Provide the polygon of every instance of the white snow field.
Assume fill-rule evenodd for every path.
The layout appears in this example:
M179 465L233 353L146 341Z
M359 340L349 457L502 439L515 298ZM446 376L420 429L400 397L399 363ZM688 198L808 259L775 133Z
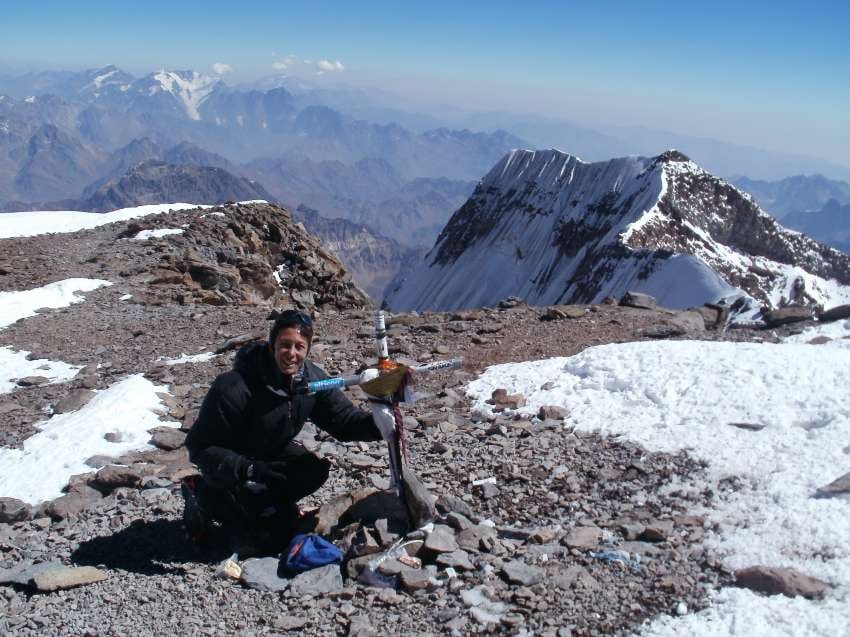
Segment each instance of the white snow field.
M0 238L26 237L44 234L67 233L96 227L107 224L171 211L193 209L204 210L214 206L203 204L179 203L145 205L120 209L105 213L74 211L43 211L9 212L0 214ZM268 203L264 200L245 200L237 204ZM162 230L153 230L151 236L160 237ZM208 213L215 216L226 216L221 212ZM176 230L170 230L164 234L176 234Z
M823 601L761 596L744 589L723 589L708 609L679 618L664 616L645 625L642 634L657 636L690 635L850 635L850 498L814 499L812 493L850 470L850 348L796 343L779 344L673 341L618 344L590 348L575 356L490 367L467 387L476 410L486 413L492 409L485 401L496 387L524 395L528 403L519 411L535 415L541 405L562 405L571 412L565 424L583 430L622 434L652 451L676 452L683 449L708 462L708 483L727 476L740 476L742 489L724 494L705 512L707 533L705 542L731 569L755 565L791 567L835 585ZM729 423L752 423L766 426L760 432L733 427ZM850 333L850 322L841 323L842 329ZM718 533L709 531L717 523Z
M833 339L821 345L828 347L840 347L850 349L850 319L820 324L807 328L798 334L783 338L783 342L790 343L807 343L813 339L821 336Z
M24 441L22 449L0 448L0 497L14 497L34 505L60 496L71 475L91 471L84 461L96 454L117 456L132 450L146 447L150 439L147 430L158 425L178 426L178 423L159 421L157 415L165 410L156 392L166 392L167 386L155 386L139 374L128 378L97 394L88 404L78 411L54 416L33 426L41 431ZM33 289L13 292L0 292L0 330L18 320L33 316L38 308L60 308L86 300L76 292L93 290L112 283L104 280L80 279L67 279ZM34 375L43 376L55 383L74 378L80 367L61 362L42 360L26 361L27 352L1 347L0 352L0 393L8 393L17 388L11 379ZM109 432L118 434L119 442L109 442L102 437Z
M88 292L104 286L112 286L110 282L105 280L76 278L72 278L51 283L40 287L22 291L0 292L0 329L8 326L20 319L36 315L36 309L47 308L55 309L69 306L74 303L82 302L85 298L76 294L78 292Z
M0 214L0 238L24 237L55 233L65 233L97 227L118 221L122 221L175 210L210 208L212 206L187 203L171 203L167 204L153 204L121 209L106 213L99 213L75 211L45 211L11 212Z
M168 387L155 385L139 374L128 377L100 392L78 411L58 415L34 425L40 431L25 441L22 449L0 448L0 495L19 499L33 505L62 496L62 489L72 475L93 471L84 461L92 456L101 454L116 457L133 450L146 447L151 437L147 430L157 426L179 426L176 422L161 421L157 417L166 410L156 392L166 392ZM108 433L117 433L118 442L107 441L103 436Z

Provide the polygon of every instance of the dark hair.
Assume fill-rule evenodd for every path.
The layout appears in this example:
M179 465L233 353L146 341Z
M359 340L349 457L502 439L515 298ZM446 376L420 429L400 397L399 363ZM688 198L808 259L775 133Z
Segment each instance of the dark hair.
M310 316L303 312L292 309L287 309L277 314L269 333L269 344L273 349L278 333L282 330L288 328L296 328L299 333L311 344L314 335L313 328L313 322Z

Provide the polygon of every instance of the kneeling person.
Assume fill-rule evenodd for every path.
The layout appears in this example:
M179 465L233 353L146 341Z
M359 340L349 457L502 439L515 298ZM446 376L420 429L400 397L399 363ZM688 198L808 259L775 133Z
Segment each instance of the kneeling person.
M337 389L312 395L304 391L307 382L329 377L324 371L307 359L313 339L313 322L307 314L287 309L277 317L270 331L268 343L257 341L246 345L237 354L232 370L217 377L204 400L198 417L186 439L191 460L200 468L201 476L193 481L184 481L183 494L186 499L184 519L189 537L203 541L212 519L235 527L236 531L257 531L277 534L276 540L284 543L298 512L296 502L319 489L328 478L330 463L315 456L294 440L307 418L340 441L380 440L381 436L370 413L357 408Z

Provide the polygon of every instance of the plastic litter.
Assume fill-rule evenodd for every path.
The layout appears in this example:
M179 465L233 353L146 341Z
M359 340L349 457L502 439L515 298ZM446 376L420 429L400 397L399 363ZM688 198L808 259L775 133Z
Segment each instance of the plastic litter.
M368 569L375 570L384 562L391 559L399 559L399 561L404 561L398 558L404 557L408 559L412 559L407 555L406 546L422 542L418 540L410 540L405 542L403 539L398 541L378 557L368 562L367 567Z
M620 562L634 572L639 572L641 567L641 557L638 553L633 555L626 551L620 550L603 550L598 552L588 551L589 556L609 563Z
M460 595L464 603L469 609L470 614L479 622L483 624L493 623L498 624L501 620L508 607L505 603L492 600L485 594L485 590L483 586L477 586L475 588L461 591Z

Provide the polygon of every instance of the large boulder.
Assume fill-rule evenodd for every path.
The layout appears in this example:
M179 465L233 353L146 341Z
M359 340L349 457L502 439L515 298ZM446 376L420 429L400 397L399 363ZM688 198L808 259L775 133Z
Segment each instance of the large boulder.
M825 310L819 313L818 317L821 322L828 322L850 318L850 304L845 304L828 309L830 310Z
M46 514L55 520L63 520L73 518L80 514L83 511L99 503L103 498L103 494L97 489L84 485L77 485L68 493L50 502L45 509Z
M806 575L790 568L769 567L760 565L734 571L736 580L739 586L770 595L782 594L788 597L801 596L808 599L820 599L830 587L829 583Z
M809 320L813 319L813 308L804 306L789 306L785 307L769 310L763 314L763 319L767 327L772 328L787 324Z
M0 523L13 523L29 519L31 512L30 506L24 502L15 498L5 497L0 497Z

